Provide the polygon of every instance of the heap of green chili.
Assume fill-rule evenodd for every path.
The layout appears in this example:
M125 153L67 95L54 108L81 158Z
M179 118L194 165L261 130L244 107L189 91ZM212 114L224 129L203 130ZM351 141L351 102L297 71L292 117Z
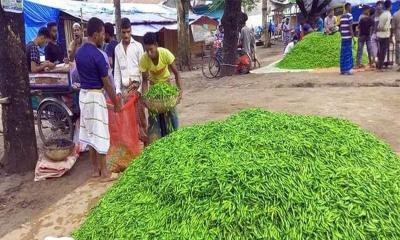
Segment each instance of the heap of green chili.
M298 42L295 46L277 65L278 68L287 69L313 69L324 68L339 67L340 63L340 57L341 41L340 32L332 35L326 35L322 33L316 32L306 35L304 39ZM357 44L353 44L353 58L356 59ZM367 64L367 57L365 53L363 57L363 62Z
M400 239L400 159L388 145L349 121L326 117L302 116L268 112L257 109L249 109L233 115L223 121L211 122L181 129L149 146L137 160L133 161L120 179L105 195L89 215L81 227L73 235L77 240L102 239L292 239Z

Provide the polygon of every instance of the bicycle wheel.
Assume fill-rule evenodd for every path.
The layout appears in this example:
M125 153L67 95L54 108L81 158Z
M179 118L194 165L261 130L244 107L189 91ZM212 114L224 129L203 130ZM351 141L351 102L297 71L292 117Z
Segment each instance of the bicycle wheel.
M56 102L48 101L39 107L37 114L38 127L39 135L43 143L46 144L49 140L56 139L64 139L73 140L74 128L71 117L63 106Z
M221 64L219 60L215 57L211 57L211 58L206 59L203 61L202 70L203 76L209 79L217 78L219 76L221 68Z

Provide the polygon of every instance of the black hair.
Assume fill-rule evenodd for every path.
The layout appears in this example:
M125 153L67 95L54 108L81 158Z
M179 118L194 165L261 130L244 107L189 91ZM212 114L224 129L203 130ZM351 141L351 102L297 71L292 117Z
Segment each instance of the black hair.
M373 16L374 15L376 10L374 10L376 9L372 7L370 11L370 15Z
M108 22L104 24L105 32L106 33L110 35L111 37L115 36L114 29L114 27L112 23L110 23Z
M363 13L365 11L370 10L370 6L368 5L363 5L362 8Z
M383 5L385 3L382 1L377 1L376 5Z
M389 10L391 8L392 4L393 3L389 0L387 0L384 2L384 6L386 10Z
M50 31L52 27L57 27L57 23L55 22L49 22L47 25L47 27Z
M152 32L149 32L145 34L143 38L143 43L146 45L153 45L157 44L157 34Z
M95 17L91 18L90 18L87 25L87 32L89 37L93 37L95 33L100 33L104 27L104 22L101 20Z
M346 3L345 5L345 9L348 9L346 8L351 7L351 4L350 3Z
M126 29L131 28L131 23L129 19L127 18L122 18L121 21L121 29Z
M46 38L50 38L50 33L47 27L44 27L40 28L37 35L38 37L40 36L44 36Z

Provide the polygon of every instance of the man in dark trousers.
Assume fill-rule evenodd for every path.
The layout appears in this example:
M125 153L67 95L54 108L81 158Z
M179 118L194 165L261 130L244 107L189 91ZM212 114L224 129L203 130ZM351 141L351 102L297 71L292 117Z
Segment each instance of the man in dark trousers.
M374 20L370 17L370 8L368 5L364 5L363 8L363 17L359 22L358 46L356 64L356 68L360 68L363 67L362 62L362 58L364 51L364 45L366 45L369 59L369 65L372 66L372 50L371 39L372 29L374 24Z
M392 17L390 12L392 4L390 0L386 0L384 3L384 7L385 9L383 13L379 16L379 20L377 30L377 36L379 45L378 56L378 61L377 68L379 72L383 71L384 64L385 60L389 47L391 35L391 19Z

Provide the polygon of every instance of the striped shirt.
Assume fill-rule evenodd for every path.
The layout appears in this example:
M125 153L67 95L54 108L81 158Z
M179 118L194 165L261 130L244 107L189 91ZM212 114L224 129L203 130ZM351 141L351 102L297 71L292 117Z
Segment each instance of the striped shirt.
M350 39L352 38L350 29L351 30L353 18L351 13L345 13L347 14L343 14L340 19L340 31L342 39Z

